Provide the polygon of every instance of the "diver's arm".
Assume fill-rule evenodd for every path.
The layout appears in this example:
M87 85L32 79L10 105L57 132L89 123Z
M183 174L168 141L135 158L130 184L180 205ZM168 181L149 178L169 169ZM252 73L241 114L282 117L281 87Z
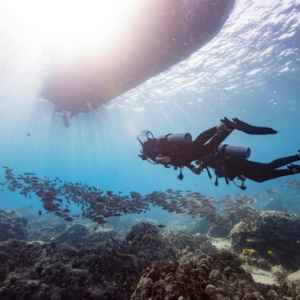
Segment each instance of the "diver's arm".
M188 165L184 165L191 170L194 174L199 175L201 173L202 169L201 167L197 167L192 164Z
M171 158L166 156L162 157L161 158L157 156L156 158L156 162L159 164L163 164L165 165L170 163L171 162Z
M168 164L171 162L171 158L167 156L162 157L162 155L163 154L159 153L156 158L156 163L161 164L165 164L163 165Z

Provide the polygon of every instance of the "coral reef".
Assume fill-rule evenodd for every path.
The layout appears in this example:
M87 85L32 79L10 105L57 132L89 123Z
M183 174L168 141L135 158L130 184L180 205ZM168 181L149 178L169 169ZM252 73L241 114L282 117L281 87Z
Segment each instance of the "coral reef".
M298 215L277 211L267 211L254 218L251 220L239 222L231 231L229 236L235 251L242 252L242 249L253 249L257 251L261 257L269 260L273 264L281 264L288 270L298 270L300 267L300 218Z
M27 225L27 220L25 217L21 217L20 215L13 210L8 211L0 210L0 242L2 241L6 241L11 238L11 239L15 239L26 240L28 235L26 227Z
M107 240L112 237L116 236L115 230L109 227L105 227L92 223L81 223L77 222L69 223L54 215L50 216L45 216L32 220L28 224L28 241L37 241L48 242L52 241L62 243L72 244L81 243L94 243L101 242Z
M133 253L139 258L140 266L148 266L152 263L157 260L167 259L172 259L177 258L178 252L171 243L161 237L157 228L153 225L146 223L140 223L133 226L129 234L127 235L126 240L131 242L131 246L135 249Z
M51 239L65 231L68 227L69 223L66 222L60 218L53 216L44 216L32 220L28 222L28 241L38 241L49 242L52 240Z
M27 243L23 241L14 240L0 243L0 299L98 299L129 299L134 291L142 272L142 267L150 267L157 259L171 260L175 258L177 252L172 245L163 240L155 226L141 222L133 227L126 239L118 238L109 240L98 245L92 244L69 245L53 242L49 243L33 242Z
M0 242L0 300L27 299L33 300L42 299L84 299L88 300L105 299L113 300L140 299L177 299L221 299L225 300L260 299L271 300L287 299L283 295L297 296L298 283L286 283L283 288L279 287L256 284L250 274L242 268L242 259L235 254L228 251L216 252L217 250L210 242L210 238L201 234L192 236L181 230L168 230L162 233L153 224L141 223L132 227L126 238L112 237L107 241L99 244L64 244L53 241L49 243L14 240ZM89 236L88 226L76 223L62 232L69 233L65 238L69 241L83 240ZM79 233L83 231L82 237L73 238L72 230ZM256 250L249 257L258 259ZM63 235L58 235L63 240ZM210 252L216 253L203 254Z
M300 270L296 271L298 272L290 273L290 274L286 272L284 273L283 274L287 277L283 278L284 277L280 278L283 280L283 285L287 290L287 294L297 300L299 300L300 298Z
M28 243L21 241L14 240L0 243L0 297L2 300L11 299L129 299L134 290L141 271L134 267L133 259L129 256L119 254L104 245L97 246L79 245L74 246L66 245L61 245L57 243Z
M208 237L200 233L194 234L196 235L191 235L182 230L172 229L170 229L163 233L163 236L164 240L171 242L174 247L180 250L182 254L186 254L188 252L196 252L200 254L212 253L217 252L217 248L211 244L211 243Z
M283 299L282 291L279 287L273 286L257 285L252 278L250 274L246 272L240 267L241 261L237 256L227 251L206 255L196 256L192 259L187 260L170 262L164 261L155 262L152 269L148 268L144 271L139 283L131 300L166 299L182 300L185 299L212 299L216 300L245 299L269 299L267 300Z
M73 223L72 225L67 227L64 231L52 238L53 241L61 243L73 244L80 243L98 243L107 240L112 237L116 236L116 233L114 229L103 227L98 225L92 224Z

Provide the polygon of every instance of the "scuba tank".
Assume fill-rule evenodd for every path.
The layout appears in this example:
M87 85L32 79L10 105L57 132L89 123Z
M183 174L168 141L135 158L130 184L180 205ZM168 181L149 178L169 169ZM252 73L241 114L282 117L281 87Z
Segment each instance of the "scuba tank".
M215 149L214 154L211 155L208 162L202 161L204 162L197 161L196 164L202 163L200 167L202 171L205 167L208 172L209 178L211 178L210 172L208 170L208 166L214 169L216 177L215 186L218 186L218 178L224 177L227 185L229 185L229 181L233 181L234 184L242 190L246 190L245 181L247 178L242 175L233 175L229 173L227 169L226 164L227 159L230 161L230 157L235 158L241 158L246 159L250 157L251 151L250 147L243 147L231 146L224 144L226 145L220 145ZM235 177L242 181L241 185L237 185L234 180ZM228 158L224 158L224 156Z
M230 157L234 157L249 158L251 153L251 149L248 147L244 147L230 146L226 144L224 145L219 145L215 150L216 153L224 154L226 156Z
M170 134L162 136L160 136L156 139L159 141L163 141L164 139L168 141L169 143L174 144L183 144L192 142L192 137L190 133L182 133L180 134Z

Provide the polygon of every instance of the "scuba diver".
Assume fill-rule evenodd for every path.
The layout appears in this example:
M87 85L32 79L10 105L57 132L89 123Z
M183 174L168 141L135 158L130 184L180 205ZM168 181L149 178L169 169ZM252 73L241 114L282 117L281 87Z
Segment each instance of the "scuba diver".
M247 178L256 182L262 182L280 177L292 175L300 173L300 166L292 164L294 162L300 160L300 149L298 154L291 156L277 159L269 163L261 163L250 161L247 159L250 155L250 149L242 147L234 147L226 145L220 145L214 153L209 154L195 163L200 166L198 168L194 167L193 172L199 175L206 168L210 179L211 175L208 168L212 168L215 172L216 177L215 186L218 186L218 178L225 178L227 186L231 180L234 184L243 190L247 189L244 182ZM242 181L241 187L237 185L234 180L236 178ZM277 169L289 164L286 169Z
M138 155L144 160L146 160L153 164L163 164L166 168L170 168L169 164L176 170L180 167L180 173L177 178L182 181L183 177L181 168L187 167L195 173L196 167L191 163L200 159L214 152L214 151L229 135L234 129L250 134L260 135L271 134L275 134L278 132L268 127L259 127L253 126L241 121L237 118L233 119L233 122L226 118L224 118L218 126L209 129L203 132L193 141L191 136L189 133L181 134L169 134L155 138L151 132L147 130L146 134L147 140L143 143L139 137L138 140L142 146L141 155ZM148 136L149 134L153 137L152 138ZM153 161L152 163L149 159Z

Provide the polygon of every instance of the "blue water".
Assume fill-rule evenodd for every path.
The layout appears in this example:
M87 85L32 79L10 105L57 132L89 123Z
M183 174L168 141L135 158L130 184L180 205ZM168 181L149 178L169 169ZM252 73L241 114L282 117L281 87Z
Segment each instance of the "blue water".
M16 175L26 172L34 172L40 177L59 178L64 181L80 182L106 190L122 191L124 196L133 190L143 195L156 191L164 191L169 188L194 191L217 197L239 194L240 190L231 183L227 187L224 180L219 180L219 187L214 187L214 179L210 180L205 172L198 177L187 169L183 170L184 178L182 182L176 178L179 172L156 165L151 165L138 157L140 146L136 138L144 128L151 130L155 136L171 133L190 132L195 139L200 132L218 124L220 119L225 116L229 118L236 117L253 125L271 127L278 131L277 135L263 136L251 136L235 131L225 142L231 145L251 147L251 161L269 162L277 158L296 154L300 146L299 135L300 83L300 1L293 0L236 1L228 19L219 33L214 39L188 59L89 114L82 114L71 120L71 126L66 129L61 121L53 119L53 105L37 96L49 57L47 51L33 39L26 40L8 20L1 19L0 80L0 166L10 166ZM12 209L20 206L33 205L36 211L43 208L38 197L25 198L17 192L11 193L4 187L0 200L0 209ZM272 187L277 189L280 183L274 180L258 184L247 179L247 189L243 194L252 196ZM158 210L153 209L142 216L151 218L164 217L165 213L157 214ZM0 182L5 182L4 169L0 174ZM279 187L282 196L288 190ZM173 219L181 218L174 214ZM300 179L300 174L293 177Z

